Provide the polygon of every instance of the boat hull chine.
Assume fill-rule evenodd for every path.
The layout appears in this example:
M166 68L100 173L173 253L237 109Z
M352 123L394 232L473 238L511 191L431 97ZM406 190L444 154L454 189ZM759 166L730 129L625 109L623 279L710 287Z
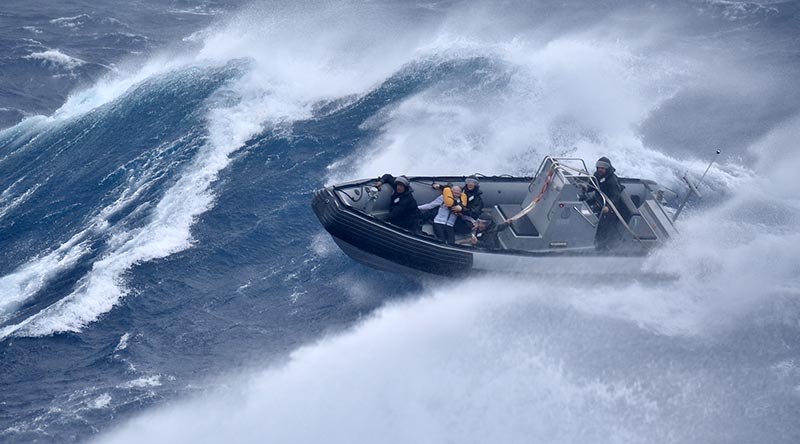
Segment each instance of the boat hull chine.
M378 268L391 271L406 272L410 269L422 273L440 275L456 275L469 273L472 268L472 253L455 248L450 248L438 242L421 238L402 229L380 221L346 206L340 202L331 188L326 188L316 192L312 204L312 208L325 229L329 232L348 255L359 261Z

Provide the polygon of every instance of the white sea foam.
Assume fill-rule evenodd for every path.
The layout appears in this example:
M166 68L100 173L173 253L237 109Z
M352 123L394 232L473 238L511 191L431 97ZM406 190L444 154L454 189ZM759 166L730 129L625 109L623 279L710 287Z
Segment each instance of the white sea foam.
M15 309L22 303L31 299L55 277L61 273L74 267L77 262L91 252L90 245L91 239L108 231L111 227L108 221L154 186L159 178L161 165L151 161L145 168L136 172L127 182L113 202L99 211L92 219L88 227L73 236L53 251L31 260L17 268L14 272L0 278L0 321L4 321L13 315ZM36 319L39 314L13 325L8 325L0 329L0 339L16 332ZM158 157L165 151L172 149L175 143L186 142L181 140L166 142L154 150L152 155ZM14 184L3 194L7 200L17 184ZM116 247L112 241L120 241L120 237L112 235L111 246Z
M90 245L92 238L106 232L111 227L108 221L150 189L157 181L159 174L159 165L149 161L148 167L136 172L138 177L130 179L113 202L100 210L96 216L92 218L88 227L75 235L52 251L27 262L8 275L0 277L0 323L11 317L18 306L32 298L59 274L74 267L77 262L91 252ZM10 211L9 207L27 194L32 194L31 189L14 199L10 197L14 189L22 179L20 179L0 195L0 203L11 199L11 203L5 206L6 211ZM38 314L17 324L8 325L0 329L0 339L16 332L34 320ZM154 153L155 157L172 148L172 144L180 141L166 142L155 149Z
M121 336L117 345L113 351L118 352L124 350L128 347L128 342L130 338L130 333L126 333Z
M80 14L80 15L68 17L61 17L49 20L50 23L61 27L70 28L78 28L82 26L89 20L91 20L91 16L87 14Z
M127 389L134 388L140 388L157 387L162 385L161 379L161 375L151 375L149 376L144 376L127 382L118 386L118 388L123 388Z
M24 58L28 59L39 60L66 68L69 71L86 63L84 60L67 55L56 49L50 49L45 51L32 53Z
M188 15L211 16L221 15L224 11L223 9L218 9L210 8L206 6L197 6L193 8L174 9L170 9L168 12L172 14L181 15Z
M20 194L14 195L17 187L25 177L19 179L0 194L0 220L9 213L24 203L39 189L42 184L35 184Z
M91 409L102 409L106 408L110 405L112 398L108 393L103 393L92 401L88 406Z
M74 92L58 110L51 116L50 121L56 121L68 119L85 113L120 98L134 87L145 80L185 66L185 57L175 56L157 56L150 60L142 66L132 67L129 72L117 71L118 75L102 79L96 84L90 88Z
M547 442L668 442L673 432L663 424L675 410L666 408L661 389L669 387L669 380L635 381L620 375L585 372L566 366L569 344L584 342L580 316L565 326L547 315L547 310L561 310L565 304L551 294L558 286L533 288L525 281L480 279L432 290L425 298L387 308L349 333L295 351L287 365L260 372L234 384L227 382L225 392L150 412L99 440L108 443L126 443L144 439L155 442L211 442L235 432L239 442L351 442L356 435L363 442L528 442L532 437ZM699 384L712 378L701 373L685 375L687 383ZM686 399L702 403L702 394L685 393ZM560 336L553 338L553 327Z
M550 154L582 157L590 162L603 155L610 155L620 174L654 178L671 185L681 186L677 179L687 164L697 173L701 173L703 163L692 159L678 159L644 146L636 127L678 90L682 73L672 68L670 62L659 63L637 56L624 44L599 40L593 36L572 36L550 41L544 46L535 41L515 40L509 44L480 46L477 42L465 42L456 36L441 36L428 50L440 51L437 58L462 60L484 54L492 58L491 64L481 70L486 73L483 83L455 86L450 83L429 88L404 100L398 105L368 122L364 127L379 131L380 136L351 156L329 166L329 183L374 176L383 172L428 175L484 173L489 174L533 174L543 155ZM712 168L707 180L722 187L730 185L748 172L733 164ZM458 159L443 164L441 159ZM456 50L441 50L454 46Z
M337 247L335 243L327 233L318 233L312 237L311 248L317 256L322 257L327 257L335 253L337 249Z
M758 18L770 15L777 15L779 11L778 1L762 1L758 2L754 1L718 0L708 0L706 3L712 12L721 16L728 20L734 21L756 17Z
M0 322L6 321L18 306L32 297L52 279L60 273L72 267L86 254L90 251L86 238L89 230L84 230L77 234L48 254L30 261L12 273L0 277ZM5 337L15 329L7 326L0 330L0 339Z
M111 250L93 264L92 269L79 283L76 291L17 325L14 334L26 336L38 336L67 331L78 331L85 325L111 309L127 292L122 275L136 263L165 257L175 252L188 248L191 244L190 228L197 216L208 209L212 202L212 196L207 190L219 170L223 168L229 160L227 155L239 147L246 139L247 135L242 133L246 137L222 146L210 145L201 150L196 159L183 176L166 193L156 207L153 215L147 225L133 230L116 232L110 240Z

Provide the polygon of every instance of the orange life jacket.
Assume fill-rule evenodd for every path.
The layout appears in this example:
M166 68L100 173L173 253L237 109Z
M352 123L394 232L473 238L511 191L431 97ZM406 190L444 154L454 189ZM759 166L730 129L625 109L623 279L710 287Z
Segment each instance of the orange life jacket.
M467 194L462 192L460 196L460 202L456 202L451 187L445 187L442 191L443 198L445 206L449 208L455 205L461 205L463 208L467 206L468 200Z

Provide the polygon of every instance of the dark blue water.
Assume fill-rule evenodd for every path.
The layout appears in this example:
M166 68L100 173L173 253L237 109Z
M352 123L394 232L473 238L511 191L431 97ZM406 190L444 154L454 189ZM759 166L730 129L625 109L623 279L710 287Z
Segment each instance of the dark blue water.
M48 115L61 106L68 95L79 88L87 88L100 78L118 73L128 65L138 63L166 47L191 46L194 40L192 34L206 28L219 17L241 6L244 2L235 0L168 1L138 0L123 3L75 1L64 2L8 0L0 9L0 40L3 52L0 58L0 68L3 74L0 83L0 128L8 127L29 116L41 114Z
M219 442L235 435L238 442L796 442L800 436L800 261L798 257L800 210L794 172L800 166L797 76L800 72L800 8L796 3L715 1L482 4L478 2L309 3L194 1L107 3L9 2L0 7L0 126L0 282L0 442ZM702 191L710 197L689 207L680 239L647 260L682 276L673 283L609 282L601 287L503 277L432 281L371 270L344 256L317 223L309 206L312 191L333 181L403 172L413 174L532 173L543 155L610 156L623 175L653 178L678 188L682 173L701 174L710 151L718 146L725 152Z

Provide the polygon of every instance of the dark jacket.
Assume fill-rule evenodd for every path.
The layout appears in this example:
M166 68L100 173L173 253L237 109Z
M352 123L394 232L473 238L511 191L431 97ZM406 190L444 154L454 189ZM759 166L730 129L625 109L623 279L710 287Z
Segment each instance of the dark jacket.
M385 174L380 178L380 182L390 185L395 191L392 193L389 213L385 220L386 221L412 232L419 232L421 225L421 215L416 201L413 195L413 191L409 185L403 193L397 193L395 185L395 178L389 174Z
M467 197L467 204L462 213L464 215L476 220L480 217L484 206L482 199L482 192L478 185L471 192L465 185L463 192Z
M618 218L610 207L609 212L599 214L599 221L596 233L596 246L602 250L609 250L618 239L618 235L615 228ZM621 195L624 188L620 183L618 178L615 173L615 168L609 168L604 176L599 176L596 171L594 175L598 182L600 190L604 193L618 211L624 212L621 214L624 218L626 209L622 206ZM598 195L596 198L598 205L602 205L602 198Z
M598 182L600 189L608 198L613 203L615 207L619 208L621 204L621 195L623 187L620 183L618 178L615 173L615 168L611 167L604 176L599 176L597 172L593 173ZM598 201L602 202L602 198L598 198Z
M493 222L488 225L486 229L482 231L475 231L474 234L478 240L476 247L488 249L499 249L500 245L498 237L499 233L507 229L509 225L505 223L497 225Z

